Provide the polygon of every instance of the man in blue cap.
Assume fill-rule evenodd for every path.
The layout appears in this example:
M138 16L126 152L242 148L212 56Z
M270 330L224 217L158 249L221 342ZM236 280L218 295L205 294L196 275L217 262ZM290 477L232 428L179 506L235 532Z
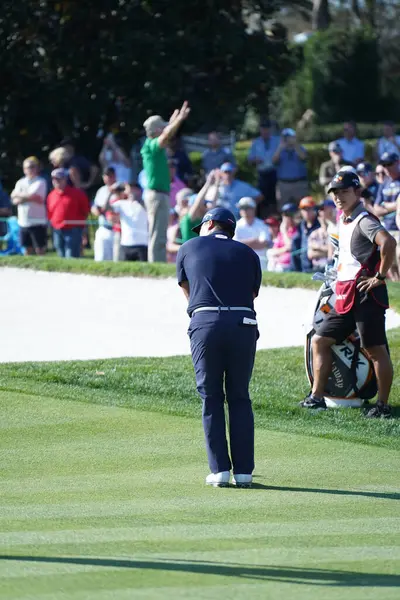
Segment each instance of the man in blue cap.
M177 277L188 301L188 313L191 319L188 331L197 387L203 402L203 424L210 471L205 483L218 487L229 486L230 472L233 466L233 484L239 487L251 487L254 464L254 420L249 391L249 384L253 369L258 333L253 303L261 284L261 271L259 258L251 248L233 240L236 224L234 215L226 208L218 207L207 212L200 223L194 230L201 235L182 245L177 256ZM230 449L229 454L226 434L224 404L225 398L228 404Z
M237 167L232 163L226 162L221 166L220 171L221 178L218 184L217 197L217 205L229 210L234 214L235 218L239 218L239 209L238 204L242 197L250 197L254 199L257 205L262 201L263 197L260 191L248 183L236 178ZM209 200L215 197L216 191L215 186L211 186L205 199Z

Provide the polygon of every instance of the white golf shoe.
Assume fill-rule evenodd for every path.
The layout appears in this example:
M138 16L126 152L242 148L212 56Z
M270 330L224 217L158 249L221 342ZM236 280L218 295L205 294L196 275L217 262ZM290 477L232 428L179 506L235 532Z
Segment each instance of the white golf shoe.
M222 472L209 474L206 479L206 484L215 487L226 487L229 485L230 475L230 471L224 471Z
M250 474L235 474L233 475L232 484L234 485L238 488L250 488L252 484L252 475Z

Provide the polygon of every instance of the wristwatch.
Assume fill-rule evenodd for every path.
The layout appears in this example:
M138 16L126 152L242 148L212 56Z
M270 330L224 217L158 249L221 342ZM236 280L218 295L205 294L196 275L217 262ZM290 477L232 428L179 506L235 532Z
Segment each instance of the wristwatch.
M379 280L382 281L384 281L386 278L386 276L381 274L378 272L377 272L374 277Z

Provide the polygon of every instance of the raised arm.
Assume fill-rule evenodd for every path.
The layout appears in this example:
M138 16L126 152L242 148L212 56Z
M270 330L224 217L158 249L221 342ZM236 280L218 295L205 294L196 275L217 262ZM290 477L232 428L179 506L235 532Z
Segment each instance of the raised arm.
M296 141L294 148L300 160L305 161L307 157L307 153L305 149Z
M281 139L276 151L272 157L272 161L274 164L278 164L280 160L280 157L282 152L285 148L286 146L284 141L281 137Z
M220 174L219 170L212 170L208 175L205 183L198 193L195 201L190 208L189 212L189 216L191 220L202 217L204 215L205 209L204 202L208 191L212 185L215 185L215 192L211 200L213 208L218 197L219 187Z
M171 116L169 123L158 138L158 142L159 146L165 148L176 133L181 125L187 118L190 112L190 108L186 100L179 111L177 108Z

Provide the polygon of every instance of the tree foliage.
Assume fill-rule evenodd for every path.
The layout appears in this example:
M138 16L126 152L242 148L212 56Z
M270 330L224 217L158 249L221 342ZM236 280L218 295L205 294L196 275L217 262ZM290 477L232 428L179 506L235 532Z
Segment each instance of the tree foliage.
M385 118L383 110L385 103L380 89L379 52L377 38L370 29L356 28L350 31L332 26L325 31L315 33L306 43L295 74L287 83L281 95L281 101L278 108L286 122L296 122L308 108L315 112L320 123L333 123L349 119L370 122Z
M243 10L260 4L251 0L173 0L87 0L80 2L68 0L3 0L0 24L0 56L2 91L0 110L3 172L8 160L53 146L61 136L75 133L92 144L98 129L115 125L132 135L139 133L143 121L151 112L166 115L186 98L193 107L190 125L193 129L218 125L233 127L243 120L243 113L249 105L265 113L270 90L284 81L291 67L285 39L272 40L262 31L248 32ZM263 2L263 15L268 16L280 4L275 1L270 4Z

